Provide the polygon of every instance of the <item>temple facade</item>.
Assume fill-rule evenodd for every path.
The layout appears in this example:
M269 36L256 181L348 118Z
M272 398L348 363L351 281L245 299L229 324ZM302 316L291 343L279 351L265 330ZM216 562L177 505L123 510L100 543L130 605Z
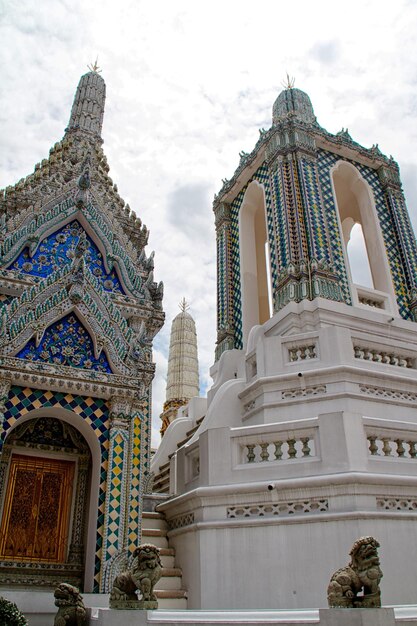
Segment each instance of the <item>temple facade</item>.
M225 183L214 200L218 272L217 347L204 419L189 419L182 429L174 422L167 430L152 468L157 486L165 485L167 500L157 509L165 513L191 608L214 609L325 607L327 583L358 537L371 535L379 539L383 579L381 585L384 604L414 604L417 573L416 523L417 519L417 312L417 248L403 196L398 166L375 146L368 149L356 143L345 128L334 136L318 124L308 95L290 85L278 97L273 107L271 128L262 131L252 153L243 153L233 178ZM359 226L363 235L363 265L369 266L370 283L364 286L354 281L349 240ZM170 478L161 480L161 466L170 470Z
M95 67L80 79L65 136L51 148L49 157L36 165L33 173L1 192L0 251L0 519L0 584L15 587L52 587L62 580L78 585L85 591L108 591L115 573L125 566L141 538L141 500L150 464L150 392L153 376L152 341L163 323L162 298L163 285L153 280L153 254L146 256L148 230L120 196L111 179L101 136L105 99L105 82Z

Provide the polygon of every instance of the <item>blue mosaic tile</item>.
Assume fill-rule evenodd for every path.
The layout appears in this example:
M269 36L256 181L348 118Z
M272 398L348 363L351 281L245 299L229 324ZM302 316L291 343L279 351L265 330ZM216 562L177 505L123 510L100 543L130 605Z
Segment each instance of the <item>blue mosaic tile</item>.
M75 249L83 230L78 221L74 220L54 233L46 237L40 242L34 255L30 257L29 248L25 248L18 257L8 268L16 270L33 276L46 277L66 264L71 263L74 257ZM114 268L110 272L106 271L101 253L91 238L87 234L88 249L85 256L86 261L92 273L100 282L103 288L109 292L125 293Z
M32 361L39 361L52 364L92 370L109 373L113 372L103 350L97 359L94 354L94 347L92 339L75 314L69 314L56 322L46 329L38 347L34 338L30 340L22 350L16 354L16 357ZM88 407L89 415L93 410Z

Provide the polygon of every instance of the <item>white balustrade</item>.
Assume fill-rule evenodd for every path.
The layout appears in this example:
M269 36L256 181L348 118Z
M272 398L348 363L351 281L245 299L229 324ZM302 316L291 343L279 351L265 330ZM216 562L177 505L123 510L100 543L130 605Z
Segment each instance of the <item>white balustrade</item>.
M414 437L410 437L373 433L367 434L368 445L368 449L371 456L376 457L385 457L396 458L413 459L417 459L417 433Z

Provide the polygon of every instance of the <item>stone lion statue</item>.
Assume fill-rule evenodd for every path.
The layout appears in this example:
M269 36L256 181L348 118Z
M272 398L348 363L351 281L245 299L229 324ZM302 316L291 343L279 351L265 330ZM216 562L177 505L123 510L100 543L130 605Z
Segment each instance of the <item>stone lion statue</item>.
M383 575L381 569L377 550L381 544L374 538L368 535L359 539L354 543L350 552L351 560L349 565L338 570L332 576L328 587L327 594L329 607L355 608L359 607L372 608L381 606L381 598L379 584ZM361 591L363 595L358 595Z
M66 583L61 583L55 590L54 594L55 600L55 604L58 608L58 609L54 622L54 626L87 626L87 616L82 597L76 587Z
M133 552L133 561L131 569L123 572L115 578L110 595L110 608L139 608L156 609L158 605L154 590L155 585L161 577L162 573L162 569L159 551L157 547L151 544L142 544ZM141 593L141 600L138 602L137 591Z

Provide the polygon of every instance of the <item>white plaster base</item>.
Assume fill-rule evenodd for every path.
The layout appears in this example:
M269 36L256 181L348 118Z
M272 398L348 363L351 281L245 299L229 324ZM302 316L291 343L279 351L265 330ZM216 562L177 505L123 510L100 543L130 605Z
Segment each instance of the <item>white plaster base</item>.
M393 608L365 609L360 608L350 609L319 609L320 626L395 626L396 621Z
M396 626L406 621L407 626L417 625L417 607L404 607L369 609L314 609L292 610L204 611L172 611L168 610L146 611L118 611L106 609L93 609L90 621L90 626L147 626L167 625L174 626L199 626L204 625L227 626L240 626L254 624L258 626L268 626L275 624L282 626L292 626L296 624L320 624L320 626Z

